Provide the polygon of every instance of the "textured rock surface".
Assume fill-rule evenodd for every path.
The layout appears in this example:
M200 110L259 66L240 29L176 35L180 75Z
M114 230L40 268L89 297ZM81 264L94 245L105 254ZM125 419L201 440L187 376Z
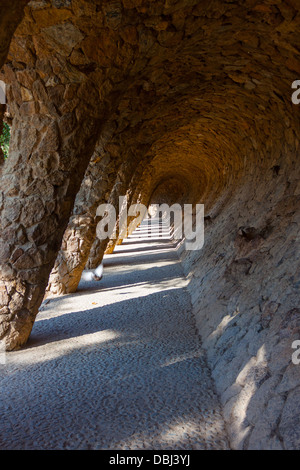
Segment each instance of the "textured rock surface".
M189 288L199 330L212 372L224 409L224 415L228 424L231 446L236 449L296 449L299 445L299 416L295 414L300 384L300 367L292 363L292 343L300 336L299 295L299 215L298 174L295 167L294 172L289 173L289 151L284 155L278 175L269 165L270 180L260 187L261 169L254 172L252 181L243 181L235 196L219 214L211 212L212 222L206 233L205 245L200 252L183 253L184 265L190 279ZM263 203L264 212L258 211ZM244 207L238 212L237 207Z
M12 113L14 117L9 157L2 170L1 189L1 230L0 241L1 283L1 321L0 338L5 337L8 349L19 347L25 343L31 330L38 307L43 297L49 274L55 260L56 254L87 164L94 147L94 142L100 129L100 108L95 101L94 117L90 116L88 123L84 118L87 104L83 101L75 101L75 89L89 94L94 88L88 80L77 83L72 91L69 84L62 84L60 92L65 98L60 107L55 107L49 97L52 92L52 87L46 87L44 82L38 76L39 66L27 73L7 65L4 74L8 87L8 95L21 96L21 86L17 80L27 79L31 86L31 101L27 102L10 100ZM65 107L74 107L73 117L64 111ZM73 124L70 128L65 123L71 119ZM32 111L28 115L28 104Z

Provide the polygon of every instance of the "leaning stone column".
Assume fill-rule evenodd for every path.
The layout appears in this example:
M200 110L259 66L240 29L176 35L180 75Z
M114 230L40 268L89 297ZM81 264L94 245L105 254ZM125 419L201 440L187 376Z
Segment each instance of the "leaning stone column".
M124 181L123 185L116 188L117 192L115 196L116 200L118 195L126 196L127 202L127 210L132 205L136 204L139 202L143 204L147 197L146 195L143 196L143 200L141 200L141 195L138 195L137 189L138 183L144 168L143 160L137 169L136 167L131 165L127 165L124 171ZM121 214L117 213L117 220L115 230L115 238L101 244L101 250L98 255L94 259L94 265L96 260L99 261L99 255L105 253L112 254L116 246L122 244L123 240L129 236L129 227L135 219L138 226L138 218L128 215L127 218L122 221L124 225L120 225L121 221ZM143 150L145 155L147 152L146 146ZM123 210L123 215L126 213ZM140 155L142 158L142 151Z
M11 103L14 116L9 156L3 168L0 191L0 340L4 340L7 350L17 349L26 343L29 336L46 288L50 272L54 264L80 185L100 131L102 112L97 92L83 74L71 70L69 83L65 74L71 69L63 68L65 75L62 83L59 79L59 66L54 73L50 62L44 60L42 72L36 67L31 70L16 70L6 65L6 70L15 100Z
M101 204L106 203L115 181L120 161L120 156L119 152L115 153L105 151L105 144L104 140L109 140L114 130L112 126L110 130L106 128L98 144L96 150L87 170L79 192L76 198L73 214L64 235L61 249L59 253L49 279L46 295L57 295L75 292L81 277L82 272L87 262L91 248L96 236L97 219L96 214L97 207Z
M128 187L134 173L135 164L134 159L128 157L126 162L119 169L116 181L108 201L109 204L113 205L116 211L116 217L117 217L115 229L115 238L110 240L108 239L100 240L96 237L91 249L89 258L86 265L87 269L96 269L102 261L105 252L112 253L118 238L119 238L119 197L127 197L127 201L129 201Z

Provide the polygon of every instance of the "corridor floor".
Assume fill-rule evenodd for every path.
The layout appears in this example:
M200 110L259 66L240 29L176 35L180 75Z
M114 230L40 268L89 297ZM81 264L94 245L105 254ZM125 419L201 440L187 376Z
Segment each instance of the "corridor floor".
M42 305L27 346L24 350L6 353L6 364L0 364L0 449L153 449L157 450L226 449L227 445L220 407L195 327L185 280L174 246L165 232L165 239L145 238L148 229L145 221L136 232L104 260L104 276L101 282L81 282L77 293L47 300Z

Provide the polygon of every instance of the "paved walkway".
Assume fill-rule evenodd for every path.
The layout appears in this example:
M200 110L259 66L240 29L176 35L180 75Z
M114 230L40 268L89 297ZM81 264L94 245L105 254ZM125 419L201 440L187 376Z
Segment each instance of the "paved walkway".
M226 440L220 408L196 331L185 281L174 247L169 239L147 240L138 236L145 235L147 228L144 222L138 231L111 255L105 257L104 277L101 282L81 282L78 293L48 300L42 306L26 350L7 353L7 365L0 365L0 449L173 449L177 450L226 448Z

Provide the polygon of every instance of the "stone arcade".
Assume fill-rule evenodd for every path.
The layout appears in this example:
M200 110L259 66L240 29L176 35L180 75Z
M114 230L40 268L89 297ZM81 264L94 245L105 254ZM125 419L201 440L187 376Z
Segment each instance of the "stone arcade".
M292 342L300 338L299 279L300 273L299 232L300 215L299 110L291 101L291 84L300 77L299 37L300 25L298 0L240 0L228 2L223 0L2 0L0 8L0 79L6 83L8 109L5 118L13 124L9 158L4 162L0 153L0 336L9 352L25 347L44 296L76 292L84 266L95 267L101 262L104 252L111 253L123 238L101 243L96 237L97 207L106 202L114 203L125 194L129 204L157 202L204 203L207 218L206 241L202 250L190 252L177 248L187 276L195 317L220 398L232 448L300 448L298 408L300 404L300 368L291 362ZM0 105L1 128L6 107ZM134 221L129 220L129 234L135 229Z

